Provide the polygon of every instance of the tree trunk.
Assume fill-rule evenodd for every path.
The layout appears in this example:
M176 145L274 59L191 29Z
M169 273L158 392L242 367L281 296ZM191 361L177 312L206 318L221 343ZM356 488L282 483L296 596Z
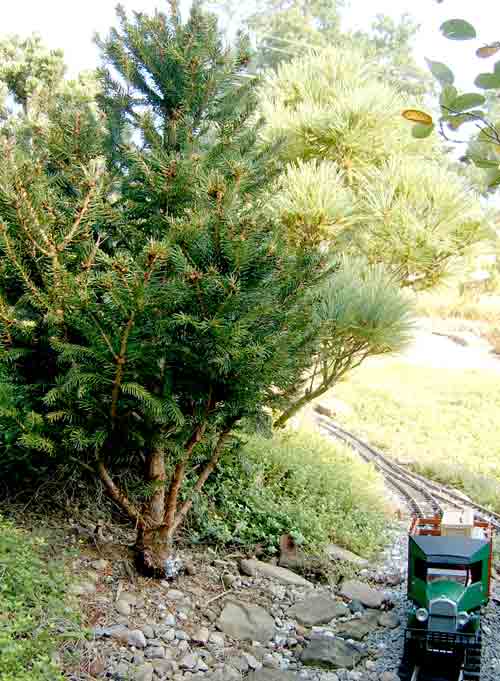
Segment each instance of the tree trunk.
M301 408L317 397L318 397L325 393L331 386L329 382L327 385L322 384L314 390L303 395L291 405L277 418L273 424L274 428L283 428L288 420L294 416Z

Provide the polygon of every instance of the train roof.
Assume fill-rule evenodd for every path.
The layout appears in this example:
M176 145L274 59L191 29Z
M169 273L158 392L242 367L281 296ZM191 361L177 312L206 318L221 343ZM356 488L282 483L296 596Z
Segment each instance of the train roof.
M426 560L430 562L446 562L455 563L460 562L464 564L471 563L479 559L475 556L480 550L489 545L489 541L485 539L476 539L466 537L448 536L416 535L411 535L411 539L425 555Z

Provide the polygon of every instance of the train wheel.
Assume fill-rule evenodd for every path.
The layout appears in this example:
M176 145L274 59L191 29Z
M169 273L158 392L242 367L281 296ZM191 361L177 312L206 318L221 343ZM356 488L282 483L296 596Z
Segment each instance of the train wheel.
M468 646L465 650L464 657L463 673L462 676L463 681L479 681L481 672L481 634L479 633L477 638L477 642Z
M405 641L403 653L399 666L398 673L400 681L411 681L415 664L415 660L414 647L410 641Z

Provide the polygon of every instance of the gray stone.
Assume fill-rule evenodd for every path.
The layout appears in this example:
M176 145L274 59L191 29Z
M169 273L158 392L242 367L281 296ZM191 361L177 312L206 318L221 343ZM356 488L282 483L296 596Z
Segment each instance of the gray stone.
M138 629L128 632L127 639L128 644L137 648L145 648L147 644L146 639L142 631Z
M336 561L349 562L361 566L367 566L370 562L346 549L334 544L330 544L326 546L325 551L326 555L332 560Z
M156 647L152 646L145 649L145 657L149 659L165 659L165 651L164 647L160 646Z
M227 659L227 663L233 667L238 671L244 673L248 671L249 667L248 663L245 657L241 657L237 655L233 655L235 656L231 656Z
M394 629L398 627L401 623L400 617L395 612L391 611L387 611L380 614L378 620L378 624L383 627L390 629Z
M153 681L153 666L148 663L143 665L142 665L135 671L134 676L134 681Z
M354 614L357 613L362 613L366 610L365 609L362 603L358 600L357 599L353 599L349 604L349 608L350 612Z
M197 664L197 671L203 672L207 672L209 669L208 665L206 663L204 660L200 659Z
M385 671L379 676L380 681L399 681L399 675L394 672L389 671Z
M188 653L181 659L179 664L182 669L186 669L191 670L195 669L198 663L198 656L192 653Z
M198 643L204 645L208 642L210 634L209 630L205 627L200 627L195 633L192 637L192 640L196 643Z
M263 668L259 670L251 672L247 677L247 681L298 681L300 677L294 672L268 668Z
M155 632L153 628L149 625L145 625L142 630L144 634L144 636L148 639L154 639L155 637Z
M164 675L165 676L170 674L176 667L175 663L170 660L153 660L152 662L155 673L160 676Z
M167 599L173 601L177 601L184 600L186 595L182 592L178 590L171 589L167 591L166 596Z
M96 583L89 581L88 582L84 582L77 584L71 585L69 591L73 594L79 596L87 595L92 594L96 592Z
M258 576L276 580L282 584L300 586L312 586L311 583L299 575L285 568L277 566L254 559L246 559L240 561L240 568L243 573L249 576Z
M374 589L365 583L354 580L349 580L342 584L341 594L342 596L351 600L357 599L365 606L371 608L380 608L384 600L384 596L383 592Z
M92 568L98 571L102 571L104 570L108 567L109 563L107 560L102 559L98 559L91 562L90 564Z
M352 669L362 659L363 655L359 649L353 645L339 638L330 636L317 636L311 639L301 656L301 661L306 665L336 669Z
M173 629L164 629L160 636L162 640L169 642L174 641L176 637L175 632Z
M125 616L126 616L130 615L131 611L131 607L129 603L123 600L118 600L115 604L115 609L121 614Z
M262 663L257 660L253 655L244 652L244 656L247 662L248 666L251 670L255 670L257 671L262 669Z
M184 631L182 630L179 630L175 631L175 638L178 640L182 641L186 641L190 640L190 636Z
M123 663L118 664L114 672L115 676L119 679L128 679L129 675L130 668L128 663L123 662Z
M138 596L130 592L124 592L120 595L119 600L128 603L131 607L135 607L138 603Z
M376 611L368 611L360 617L338 625L337 633L338 635L344 638L349 638L360 641L368 634L375 630L377 628L379 615Z
M308 626L314 626L328 623L334 618L347 615L349 611L348 607L344 603L337 601L328 595L316 595L299 602L292 606L287 613L290 618L298 620L302 624Z
M218 647L224 647L225 641L224 635L219 633L214 632L209 634L209 642Z
M280 658L277 656L270 653L269 653L263 656L263 666L266 668L279 669L280 667Z
M222 672L222 681L241 681L242 677L241 673L236 670L235 668L230 665L224 665Z
M167 626L174 627L175 627L176 623L176 619L174 615L170 613L164 618L163 624Z
M267 642L272 639L275 633L274 619L260 606L234 602L227 602L219 618L218 623L221 630L227 635L238 640L247 640L252 641Z

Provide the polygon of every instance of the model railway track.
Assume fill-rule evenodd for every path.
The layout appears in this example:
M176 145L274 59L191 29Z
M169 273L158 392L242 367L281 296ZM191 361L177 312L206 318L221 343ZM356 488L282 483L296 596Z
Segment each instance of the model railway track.
M415 473L409 472L369 445L364 442L356 436L337 425L330 419L323 416L317 415L317 419L321 427L331 436L347 444L357 452L364 460L373 464L383 475L388 485L394 489L404 500L412 515L418 517L441 515L444 507L462 508L465 506L471 508L483 519L491 523L496 532L500 532L500 515L495 513L476 503L465 499L458 494L446 488Z

